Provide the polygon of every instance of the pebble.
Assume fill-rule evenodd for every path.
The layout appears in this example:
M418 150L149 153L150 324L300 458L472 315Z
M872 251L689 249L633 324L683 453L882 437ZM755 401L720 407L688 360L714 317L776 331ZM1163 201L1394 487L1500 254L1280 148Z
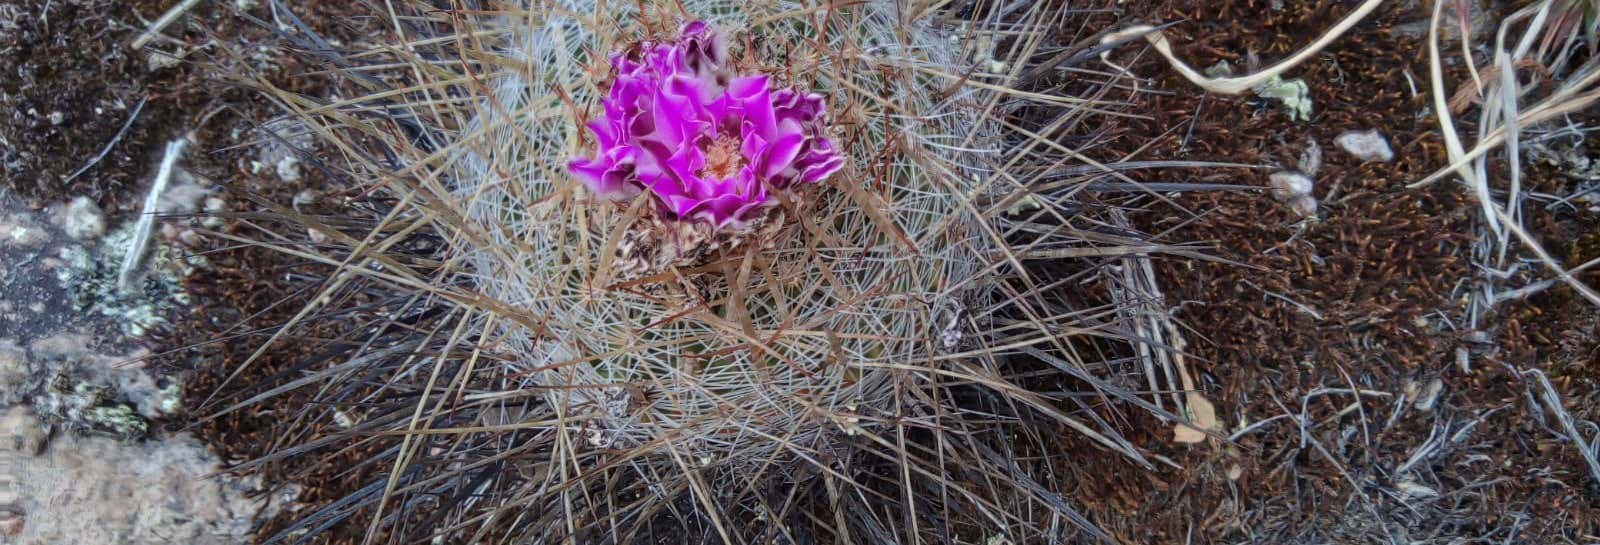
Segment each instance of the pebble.
M288 183L294 183L301 180L301 172L299 159L291 155L282 158L275 164L275 171L279 179Z
M42 421L34 415L29 407L20 405L11 408L0 416L0 450L18 452L28 456L36 456L43 452L48 440L48 431Z
M1394 153L1384 136L1376 130L1369 130L1365 131L1350 131L1340 134L1335 140L1336 144L1345 151L1365 162L1390 162L1395 158Z
M1309 195L1299 195L1290 200L1288 204L1292 211L1303 218L1309 218L1317 215L1319 205L1317 200L1313 197Z
M306 189L299 192L294 195L291 202L293 209L299 212L304 212L303 208L316 203L321 199L321 193L310 189Z
M201 221L201 225L209 229L216 229L224 226L224 221L220 216L226 209L226 203L223 199L216 197L207 197L203 204L204 210L207 214Z
M1286 170L1273 173L1269 177L1270 193L1274 199L1288 206L1294 213L1303 218L1310 218L1316 216L1318 208L1318 200L1311 194L1315 183L1310 176L1302 172L1291 170ZM1320 153L1315 154L1320 157Z
M196 183L185 173L182 177L186 182L169 187L158 199L156 209L159 213L168 214L191 214L195 212L203 199L208 196L210 190Z
M1426 386L1421 390L1420 396L1414 404L1414 408L1422 412L1429 412L1435 407L1440 396L1443 390L1443 385L1442 380L1435 378L1428 382Z
M83 240L103 235L106 227L101 209L96 205L94 201L85 196L78 196L57 211L50 220L59 227L69 236L77 240Z
M1270 175L1269 178L1272 196L1278 201L1287 203L1296 197L1310 194L1314 186L1313 180L1308 176L1302 173L1294 171L1280 171Z

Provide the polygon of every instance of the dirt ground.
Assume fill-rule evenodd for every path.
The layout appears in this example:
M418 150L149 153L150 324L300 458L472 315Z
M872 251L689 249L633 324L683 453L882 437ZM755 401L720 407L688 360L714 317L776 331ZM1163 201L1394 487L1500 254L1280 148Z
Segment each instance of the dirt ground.
M107 236L136 221L168 141L187 136L192 140L160 210L184 216L155 222L152 254L193 255L228 248L197 236L195 230L227 226L221 216L253 208L250 196L288 200L307 185L323 183L310 169L287 161L260 128L281 114L279 108L237 78L248 73L289 91L316 94L334 92L287 50L271 27L235 15L231 6L203 3L184 14L140 51L129 45L174 1L24 0L0 5L0 148L0 264L0 413L0 543L240 543L256 530L271 503L294 498L274 493L294 489L216 474L226 449L207 448L216 438L188 432L193 415L180 397L206 385L186 379L205 362L175 340L192 332L221 332L240 322L240 314L217 299L162 299L149 315L141 298L91 290L58 277L75 266L67 256L81 247L92 257L114 245ZM93 428L93 424L42 413L57 396L58 377L73 377L72 388L92 388L96 411L136 410L139 433ZM355 36L356 19L328 16L354 7L342 2L308 2L297 6L298 15L333 36ZM238 278L223 258L185 282ZM270 20L272 15L258 3L244 3L248 14ZM177 209L167 207L176 192L193 199ZM94 226L73 219L75 209Z
M1158 266L1165 294L1204 373L1204 394L1215 403L1232 440L1198 448L1176 448L1154 433L1141 443L1185 466L1145 476L1114 463L1079 475L1077 485L1096 492L1099 520L1131 543L1456 543L1459 538L1512 543L1585 542L1596 538L1597 484L1574 445L1544 406L1534 369L1548 374L1573 418L1592 421L1599 340L1594 309L1567 287L1555 287L1520 302L1504 303L1480 322L1480 334L1467 322L1464 296L1479 283L1468 258L1476 202L1454 181L1413 190L1404 187L1445 164L1444 150L1425 90L1426 49L1417 38L1428 13L1420 7L1395 6L1382 11L1288 76L1308 81L1315 110L1308 121L1293 121L1280 104L1251 96L1205 95L1151 56L1133 71L1155 81L1142 103L1152 119L1112 129L1120 135L1102 159L1180 159L1276 165L1292 169L1312 139L1321 145L1323 161L1314 181L1319 213L1309 222L1261 191L1190 192L1172 196L1176 206L1154 203L1137 215L1137 223L1164 242L1211 242L1220 262L1165 257ZM1291 53L1350 9L1348 2L1267 3L1136 2L1124 9L1156 21L1182 21L1169 32L1179 56L1202 69L1224 60L1243 68L1251 51L1266 65ZM1580 206L1548 210L1530 205L1529 224L1564 263L1592 260L1599 215ZM1392 162L1362 162L1333 144L1340 133L1373 129L1383 133L1398 157ZM1153 180L1269 186L1268 171L1184 169L1158 173ZM1545 167L1529 176L1549 195L1571 195L1578 183ZM1459 84L1464 74L1458 61L1449 74ZM1129 477L1108 482L1096 477L1110 473ZM1597 285L1592 271L1582 281Z

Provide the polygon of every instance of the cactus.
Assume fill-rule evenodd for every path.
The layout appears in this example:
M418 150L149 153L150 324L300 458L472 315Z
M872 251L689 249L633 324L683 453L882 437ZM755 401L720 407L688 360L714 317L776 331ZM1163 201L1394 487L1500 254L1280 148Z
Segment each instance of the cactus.
M398 433L384 477L275 534L281 540L322 522L353 518L370 530L482 542L637 541L663 527L730 541L892 541L902 530L939 542L1009 526L1006 504L1021 500L1098 532L988 441L1036 410L1120 450L1123 440L1091 429L1003 375L989 345L998 339L1024 346L1060 341L1043 316L1031 327L989 329L986 313L1038 297L995 282L995 270L1019 266L996 219L1017 203L1003 198L1018 182L994 175L1008 138L993 109L1010 92L1002 85L967 84L973 68L1005 67L988 52L963 49L950 13L919 4L876 0L836 5L691 0L640 3L562 0L498 12L454 13L455 34L435 35L446 20L424 10L397 27L418 34L405 48L385 50L405 65L406 85L306 117L344 151L370 145L382 154L345 153L350 171L372 174L389 196L367 235L350 235L314 221L305 226L350 249L318 260L343 266L326 291L383 288L439 310L425 314L408 305L395 315L435 317L402 342L386 325L347 363L296 381L327 383L322 394L332 434ZM629 117L663 112L627 112L615 85L641 85L637 56L674 42L704 58L671 68L744 93L758 80L781 115L792 115L791 140L743 147L755 178L730 178L709 146L671 167L679 176L722 173L689 182L635 179L637 158L620 139ZM393 254L420 231L441 242L426 262ZM441 512L427 525L396 524L396 513ZM388 373L381 386L345 384L359 368L368 377ZM1054 12L1029 8L1017 26L1039 25ZM301 315L314 317L337 297L319 296ZM778 155L795 160L760 171ZM700 46L708 31L724 45ZM453 498L432 504L417 494ZM397 410L393 395L413 402Z

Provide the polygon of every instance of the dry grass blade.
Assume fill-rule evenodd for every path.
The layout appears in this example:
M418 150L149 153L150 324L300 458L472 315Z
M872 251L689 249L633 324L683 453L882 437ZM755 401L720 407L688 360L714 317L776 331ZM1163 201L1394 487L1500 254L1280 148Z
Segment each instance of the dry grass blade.
M1452 170L1468 184L1483 210L1482 220L1494 237L1492 241L1480 241L1474 252L1480 263L1491 270L1501 268L1510 243L1505 236L1510 234L1559 280L1599 307L1600 293L1579 280L1550 254L1522 225L1516 212L1521 206L1520 180L1522 165L1518 137L1521 131L1547 118L1553 111L1570 111L1595 99L1582 91L1594 83L1597 71L1579 69L1577 77L1567 81L1545 100L1524 112L1518 106L1524 92L1514 76L1516 66L1528 52L1534 36L1539 35L1553 2L1546 1L1523 9L1502 23L1497 35L1496 68L1502 75L1494 81L1487 95L1499 100L1486 100L1480 118L1479 143L1470 154L1462 144L1447 104L1447 93L1443 80L1443 63L1439 54L1438 35L1443 2L1435 5L1430 20L1428 42L1431 93ZM1497 202L1490 188L1487 151L1505 143L1508 162L1508 201L1503 205ZM1506 49L1505 36L1511 25L1532 16L1532 20L1514 52ZM1475 301L1474 314L1493 305L1493 301ZM1418 186L1440 177L1436 174L1413 185Z
M1101 44L1112 44L1126 42L1132 38L1143 37L1186 79L1209 92L1233 95L1245 92L1269 80L1282 74L1315 55L1369 15L1382 4L1384 0L1366 0L1343 19L1311 43L1289 57L1269 67L1247 76L1216 78L1207 77L1176 57L1167 38L1157 27L1146 25L1135 26L1112 33L1102 38ZM1100 58L1109 65L1116 66L1106 59L1110 51L1103 51Z

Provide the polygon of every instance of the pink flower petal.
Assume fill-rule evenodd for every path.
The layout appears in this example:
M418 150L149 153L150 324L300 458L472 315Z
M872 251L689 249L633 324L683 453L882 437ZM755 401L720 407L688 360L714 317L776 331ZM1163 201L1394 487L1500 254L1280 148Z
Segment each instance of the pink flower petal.
M803 135L797 132L790 134L783 135L766 148L761 161L762 167L759 173L765 178L770 178L789 168L791 164L800 153L805 139Z
M626 199L648 190L664 213L682 220L708 221L718 226L741 225L758 210L771 205L768 190L780 190L794 183L817 183L843 167L844 159L824 133L825 102L821 95L788 89L771 89L769 77L762 75L728 78L726 44L707 24L697 21L684 25L673 43L648 43L628 54L615 54L609 57L616 76L602 103L603 117L586 124L599 146L594 157L570 160L568 170L601 198ZM727 138L738 138L736 157L727 157L728 150L709 152L711 146L725 146ZM715 177L733 165L736 160L740 171L726 178Z

